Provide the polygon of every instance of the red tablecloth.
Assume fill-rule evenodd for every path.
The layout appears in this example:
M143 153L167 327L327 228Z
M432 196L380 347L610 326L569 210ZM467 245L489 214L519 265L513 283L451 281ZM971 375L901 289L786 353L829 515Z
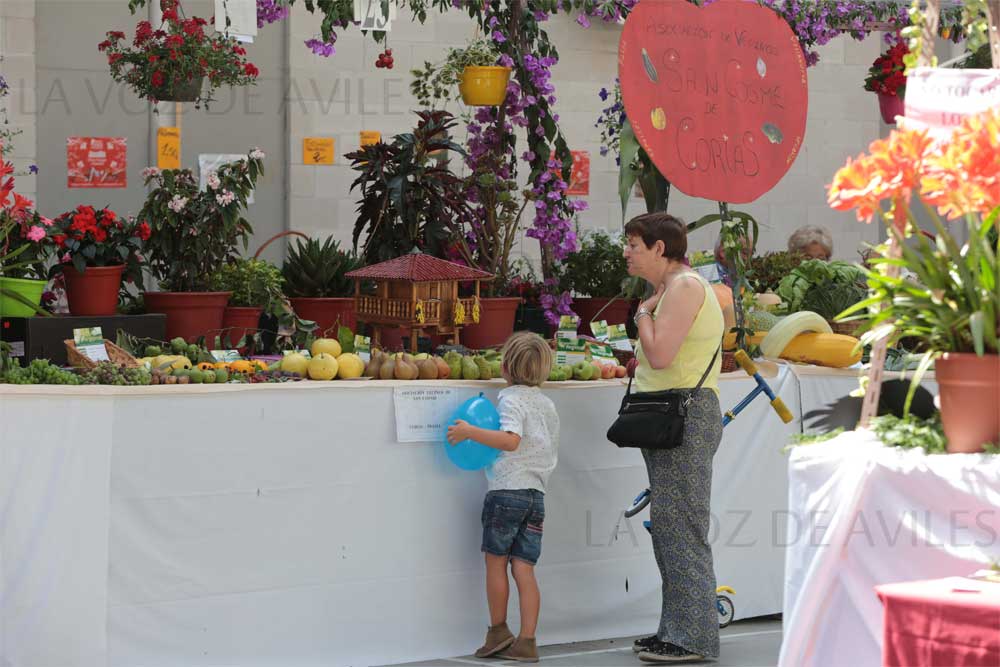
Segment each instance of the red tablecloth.
M875 588L884 606L883 667L1000 667L1000 584L956 577L942 579L882 585Z

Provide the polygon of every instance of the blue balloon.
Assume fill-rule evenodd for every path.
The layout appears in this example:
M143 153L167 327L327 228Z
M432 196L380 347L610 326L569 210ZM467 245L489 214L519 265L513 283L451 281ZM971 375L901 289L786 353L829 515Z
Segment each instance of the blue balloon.
M449 444L445 435L444 444L445 452L450 460L461 469L468 470L476 470L484 468L492 464L499 456L499 450L484 445L470 439L464 440L454 445ZM476 427L492 430L499 430L500 426L499 414L493 404L481 394L464 402L455 412L446 424L451 425L458 419L463 420Z

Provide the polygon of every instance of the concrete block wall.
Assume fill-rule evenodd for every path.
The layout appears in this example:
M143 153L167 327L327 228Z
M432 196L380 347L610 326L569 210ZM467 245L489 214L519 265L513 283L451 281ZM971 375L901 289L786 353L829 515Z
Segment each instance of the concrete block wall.
M13 140L13 151L6 154L18 172L25 172L37 162L37 124L35 106L36 74L35 49L35 0L1 0L0 5L0 71L10 88L9 93L3 102L7 110L8 129L21 132ZM17 175L17 192L33 200L37 194L37 177L29 174Z
M384 138L413 128L415 103L409 93L409 69L442 58L445 47L462 45L476 31L473 22L460 12L429 16L426 24L413 23L402 10L388 37L396 61L394 70L375 69L374 62L381 48L355 30L346 31L336 42L337 53L328 59L314 56L301 43L317 34L317 18L296 6L289 21L290 38L289 135L291 160L289 210L289 227L322 237L331 234L349 244L358 196L347 191L354 175L343 155L357 148L359 130L379 130ZM845 36L821 48L821 63L809 70L810 102L806 137L801 153L784 180L758 202L740 208L753 214L762 226L759 246L762 251L784 249L789 234L802 224L822 224L833 232L836 258L856 259L859 245L879 240L879 227L856 222L852 214L833 211L826 205L826 186L847 157L857 155L883 132L875 96L862 88L866 71L881 49L879 37L873 36L862 43ZM570 16L559 16L544 24L562 59L552 70L561 127L572 149L590 151L591 164L589 209L578 216L581 230L596 229L619 230L623 222L617 188L618 171L613 155L599 156L599 131L593 127L604 104L597 95L601 87L610 87L617 73L616 53L621 27L595 21L590 29L582 29ZM309 136L333 136L336 140L336 165L315 167L302 164L302 139ZM713 202L689 198L674 189L670 203L671 212L689 221L718 209ZM690 246L696 250L711 250L718 229L710 227L691 235ZM519 250L530 258L538 257L537 242L524 238ZM629 217L645 211L641 198L634 198L627 209ZM525 215L523 227L530 226L531 219Z

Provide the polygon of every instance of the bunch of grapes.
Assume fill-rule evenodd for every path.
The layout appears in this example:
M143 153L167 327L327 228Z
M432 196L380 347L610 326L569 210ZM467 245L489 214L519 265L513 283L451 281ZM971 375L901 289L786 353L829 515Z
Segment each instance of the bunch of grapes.
M136 368L120 367L109 361L98 362L96 367L86 372L81 379L84 384L115 385L120 386L151 385L151 373L143 368Z
M25 368L21 368L19 360L14 360L12 368L0 377L0 382L19 385L35 385L39 384L58 385L76 385L81 383L79 377L73 373L62 369L52 364L47 360L35 359Z

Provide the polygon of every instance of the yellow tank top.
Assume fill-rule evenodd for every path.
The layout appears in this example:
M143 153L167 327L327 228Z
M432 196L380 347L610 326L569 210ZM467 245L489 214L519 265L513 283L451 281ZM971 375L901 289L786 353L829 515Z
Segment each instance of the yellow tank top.
M672 363L664 369L653 369L643 353L641 343L637 344L636 355L638 362L635 375L636 391L656 391L679 388L694 388L697 384L719 346L724 332L724 320L721 308L713 290L707 281L696 272L687 272L674 280L696 278L705 290L705 298L689 331ZM713 389L718 395L718 379L721 368L721 356L720 352L702 387ZM659 317L662 304L662 296L653 313L654 319Z

